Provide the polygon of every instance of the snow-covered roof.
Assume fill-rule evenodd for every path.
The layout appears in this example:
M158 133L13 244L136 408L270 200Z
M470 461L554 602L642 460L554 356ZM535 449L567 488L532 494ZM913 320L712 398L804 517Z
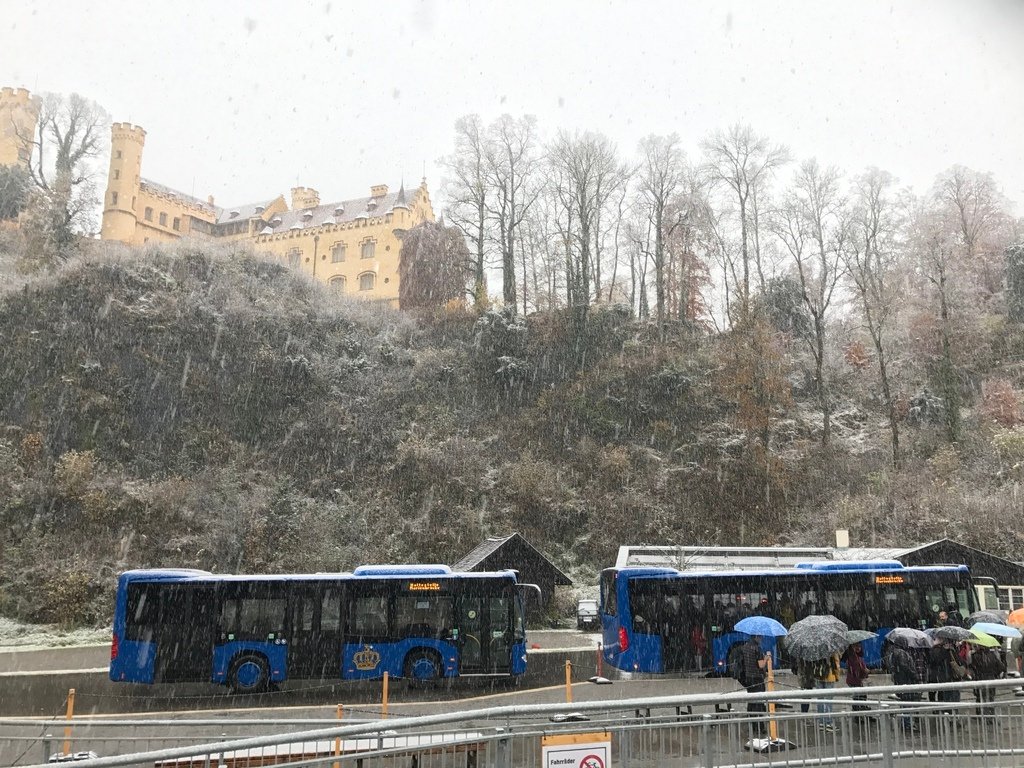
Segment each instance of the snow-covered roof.
M756 570L768 568L788 568L804 562L829 561L870 561L897 560L919 549L931 546L934 542L904 548L848 548L826 547L724 547L623 545L619 549L615 567L667 567L682 570L704 570L713 571L736 570Z

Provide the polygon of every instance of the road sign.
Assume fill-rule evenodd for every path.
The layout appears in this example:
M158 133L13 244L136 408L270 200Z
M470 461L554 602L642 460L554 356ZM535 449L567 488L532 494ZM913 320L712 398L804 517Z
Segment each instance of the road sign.
M611 735L607 732L560 734L542 737L542 768L611 768Z

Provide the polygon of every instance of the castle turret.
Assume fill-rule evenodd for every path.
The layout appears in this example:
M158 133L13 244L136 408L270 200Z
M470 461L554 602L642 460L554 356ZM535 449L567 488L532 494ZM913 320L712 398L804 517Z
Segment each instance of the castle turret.
M318 191L312 188L300 187L296 187L291 189L292 210L297 210L310 209L319 206L319 195Z
M140 127L127 123L113 123L112 128L111 155L108 182L104 202L101 238L131 243L135 235L137 223L137 203L141 181L141 160L146 132Z
M27 89L5 87L0 90L0 166L8 166L19 165L27 168L31 155L33 139L37 124L39 107L37 102L32 99Z

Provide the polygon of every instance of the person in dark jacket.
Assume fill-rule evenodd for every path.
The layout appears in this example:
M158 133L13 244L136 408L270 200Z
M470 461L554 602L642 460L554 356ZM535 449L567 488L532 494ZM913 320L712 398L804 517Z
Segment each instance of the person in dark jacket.
M766 671L769 655L761 649L761 637L752 635L741 648L742 672L741 684L746 688L747 692L754 693L765 692ZM747 712L765 712L766 708L764 702L757 702L747 704Z
M922 683L917 663L909 651L886 639L883 649L883 664L892 677L894 685L916 685ZM897 700L908 702L920 701L921 697L918 692L896 693ZM906 729L914 728L914 723L909 716L903 716L901 725Z
M846 682L848 687L855 688L862 688L869 675L869 671L863 659L863 649L861 643L856 643L848 648L842 659L846 666ZM862 701L866 699L865 694L856 694L853 699ZM854 705L854 711L861 711L868 708L862 705Z
M951 641L945 640L931 649L929 663L930 669L934 670L936 683L944 683L957 682L964 679L967 675L967 669L961 662L955 646ZM958 690L938 692L937 700L941 702L960 702L960 694Z
M971 676L973 680L993 680L1005 677L1006 671L1006 662L999 652L1003 649L980 647L973 650L971 654L970 666ZM989 704L994 701L995 689L991 688L979 688L974 690L975 699L980 704ZM982 707L981 711L986 714L994 714L994 709L990 707Z

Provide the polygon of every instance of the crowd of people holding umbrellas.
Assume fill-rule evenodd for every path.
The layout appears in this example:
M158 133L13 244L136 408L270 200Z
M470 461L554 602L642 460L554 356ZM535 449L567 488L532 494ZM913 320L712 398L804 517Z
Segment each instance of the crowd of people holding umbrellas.
M998 679L1007 674L1004 640L1011 638L1019 650L1024 626L1024 608L1006 615L992 611L976 611L962 621L958 612L944 612L939 626L926 630L898 627L885 634L882 647L882 664L896 686ZM771 617L753 616L736 623L735 630L751 636L742 647L736 677L749 692L763 692L772 656L761 649L761 638L767 636L777 637L802 689L832 689L842 678L849 687L863 687L870 673L863 657L863 642L878 638L875 632L850 628L832 615L810 615L787 628ZM817 705L819 728L833 730L831 703L822 700ZM960 701L960 690L942 690L928 694L931 701ZM980 704L991 702L994 694L993 688L978 688L973 693ZM921 693L910 692L896 696L903 701L921 701ZM748 712L764 711L764 704L748 704ZM910 718L904 718L904 728L916 727ZM809 704L802 704L803 712L808 711Z

